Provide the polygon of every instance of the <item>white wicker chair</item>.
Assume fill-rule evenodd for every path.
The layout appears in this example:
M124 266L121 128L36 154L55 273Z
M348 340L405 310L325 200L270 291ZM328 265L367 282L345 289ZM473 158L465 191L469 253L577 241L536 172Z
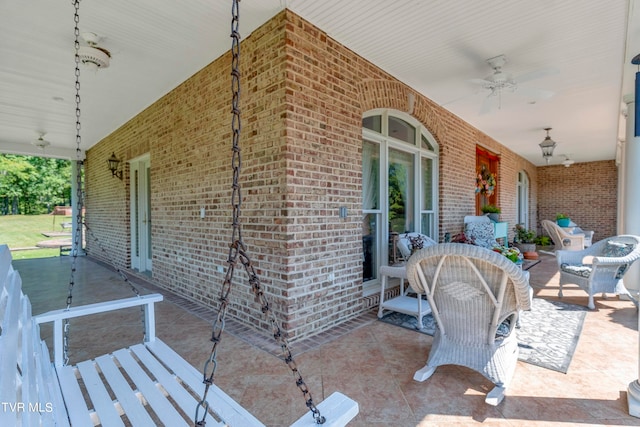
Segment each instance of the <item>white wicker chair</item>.
M583 234L584 236L584 246L585 248L591 246L593 242L593 238L594 232L593 230L584 230L575 223L571 220L569 226L574 228L571 234Z
M407 276L410 284L416 292L426 294L438 327L435 333L433 343L426 366L416 372L413 379L423 381L430 377L438 366L448 364L465 366L482 374L497 386L486 397L486 403L496 405L501 402L515 370L518 356L518 344L514 329L520 310L529 310L531 306L531 293L527 273L502 255L487 249L473 245L452 243L432 246L415 253L407 263Z
M595 309L593 294L602 293L604 298L606 293L625 294L638 306L638 302L630 295L623 282L623 277L630 267L640 256L640 237L631 235L618 235L601 240L586 249L578 251L556 251L556 257L560 274L559 297L563 297L562 290L564 284L575 284L588 293L588 308Z
M569 234L554 222L549 220L542 220L541 225L554 242L555 248L556 251L563 250L570 250L577 251L582 250L585 246L585 234Z

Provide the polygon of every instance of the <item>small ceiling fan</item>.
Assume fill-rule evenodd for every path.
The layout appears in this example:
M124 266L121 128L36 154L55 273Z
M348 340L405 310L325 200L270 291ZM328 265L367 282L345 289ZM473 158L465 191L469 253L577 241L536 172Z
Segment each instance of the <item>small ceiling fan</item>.
M39 133L39 137L34 141L33 140L33 145L34 145L40 148L44 153L45 148L49 146L50 142L44 139L45 133Z
M520 86L521 83L545 76L557 72L556 70L546 68L527 73L514 77L509 73L502 69L507 62L506 55L502 54L486 60L487 64L493 69L493 73L483 79L471 79L470 82L476 84L481 85L482 89L489 90L488 94L484 101L479 114L486 114L496 107L497 100L497 108L500 109L502 102L502 95L504 92L517 93L532 98L532 100L547 99L553 96L555 92L530 87Z
M574 165L575 161L571 159L570 159L569 155L563 155L565 158L566 159L562 161L562 164L566 167L570 167L573 163Z

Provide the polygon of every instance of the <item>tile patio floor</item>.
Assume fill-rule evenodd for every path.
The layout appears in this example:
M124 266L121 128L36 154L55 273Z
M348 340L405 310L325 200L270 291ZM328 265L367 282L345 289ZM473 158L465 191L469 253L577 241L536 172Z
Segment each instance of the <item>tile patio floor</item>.
M588 313L576 352L567 375L520 362L504 401L496 407L486 405L483 398L493 385L479 374L465 368L452 366L440 367L428 381L421 383L412 381L413 373L424 365L432 341L432 337L376 321L374 310L319 337L292 344L297 362L316 402L338 389L360 403L360 413L350 426L465 426L479 424L494 426L640 425L640 419L628 416L626 392L629 382L638 378L638 327L637 313L632 303L611 296L606 300L596 298L597 309ZM266 351L273 347L269 340L229 322L220 349L216 383L268 426L287 426L306 411L302 395L295 386L290 372L284 363ZM211 350L209 339L211 312L165 293L165 300L157 307L157 335L196 367L200 367ZM134 309L116 315L96 316L80 323L71 323L71 361L93 357L140 340L140 311ZM34 314L65 307L70 270L70 257L13 261L23 279L24 292L31 298ZM132 292L116 273L86 258L79 258L77 277L73 298L76 305L132 296ZM557 299L558 276L554 258L543 254L543 261L531 269L531 282L537 297ZM577 289L565 290L564 301L586 305L587 295ZM43 328L42 335L50 339L50 329ZM140 293L149 293L149 286Z

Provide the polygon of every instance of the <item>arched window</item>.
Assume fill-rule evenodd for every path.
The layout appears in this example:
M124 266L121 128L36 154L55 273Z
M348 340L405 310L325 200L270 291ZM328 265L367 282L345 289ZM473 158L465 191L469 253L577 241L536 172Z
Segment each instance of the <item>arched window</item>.
M389 244L394 233L419 232L438 240L437 207L438 145L433 137L422 124L408 114L393 110L372 110L365 114L363 120L363 247L364 251L363 278L366 294L368 281L373 287L377 283L379 266L392 262L393 247Z

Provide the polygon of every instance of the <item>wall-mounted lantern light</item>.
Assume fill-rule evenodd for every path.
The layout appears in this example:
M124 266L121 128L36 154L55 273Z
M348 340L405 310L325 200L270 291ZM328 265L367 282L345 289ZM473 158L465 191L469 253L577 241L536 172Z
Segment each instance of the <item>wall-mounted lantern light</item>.
M118 177L121 181L123 178L123 174L122 170L119 170L119 165L122 161L116 157L114 151L108 160L108 167L112 174L112 177Z

